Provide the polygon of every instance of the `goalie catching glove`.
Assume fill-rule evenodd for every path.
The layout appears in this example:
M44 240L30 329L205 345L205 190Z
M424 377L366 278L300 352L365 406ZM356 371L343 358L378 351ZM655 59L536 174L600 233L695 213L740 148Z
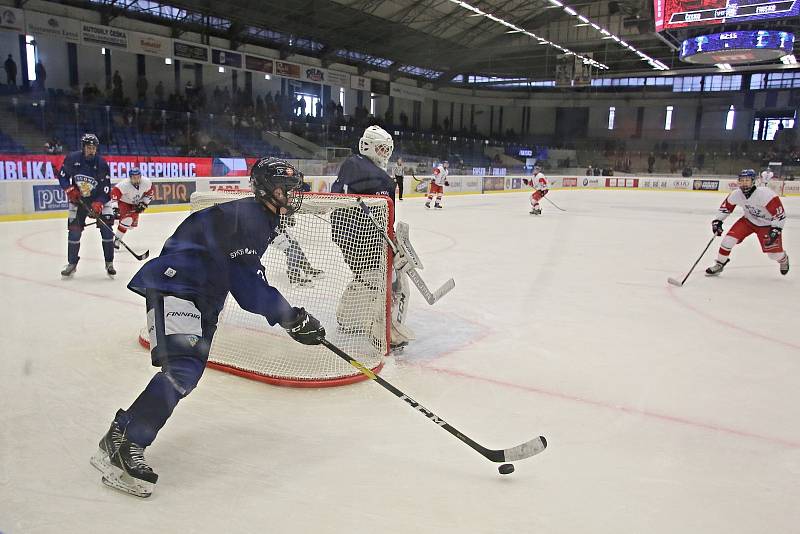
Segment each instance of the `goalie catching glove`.
M282 322L281 325L294 340L306 345L313 345L320 344L325 335L325 329L318 320L306 312L305 308L293 308L297 313L296 319Z

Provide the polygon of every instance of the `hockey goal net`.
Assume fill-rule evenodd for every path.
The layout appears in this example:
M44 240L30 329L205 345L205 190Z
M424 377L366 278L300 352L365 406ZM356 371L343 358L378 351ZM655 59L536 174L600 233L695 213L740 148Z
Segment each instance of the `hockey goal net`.
M378 372L389 349L389 321L391 305L391 260L389 250L381 234L358 206L355 195L306 193L300 211L291 217L281 216L281 229L261 259L270 285L277 288L291 305L304 308L324 325L328 339L373 371ZM210 351L209 366L250 378L284 386L311 387L343 385L365 379L364 375L324 347L303 345L293 340L279 327L270 327L264 317L246 312L228 295ZM194 193L191 198L192 212L217 204L253 195L247 191ZM392 236L394 210L387 197L362 197L383 229ZM148 346L146 335L139 338L142 344Z

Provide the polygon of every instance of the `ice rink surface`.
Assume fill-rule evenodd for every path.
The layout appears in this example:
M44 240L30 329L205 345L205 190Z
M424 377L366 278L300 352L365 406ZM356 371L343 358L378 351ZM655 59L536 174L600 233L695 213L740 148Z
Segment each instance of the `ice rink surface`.
M410 320L420 339L388 363L382 376L474 439L491 448L507 448L543 433L550 445L541 455L518 463L510 477L373 382L314 391L277 388L208 369L196 390L182 402L146 456L160 477L154 495L145 501L106 488L88 461L117 408L127 407L155 372L135 338L145 321L144 300L124 288L140 264L124 251L118 254L116 281L104 276L98 231L87 230L75 279L62 281L59 272L66 260L65 219L0 224L0 338L0 532L5 534L113 532L482 533L789 533L800 528L800 197L783 198L788 216L783 242L794 264L784 278L751 237L733 251L732 261L719 279L702 276L717 254L714 245L682 289L667 285L667 277L682 278L710 238L710 224L722 194L630 191L552 191L548 197L569 211L561 213L544 200L542 217L529 216L528 194L446 197L444 211L425 210L421 199L407 199L398 206L398 219L410 222L412 239L427 268L421 274L432 287L454 276L457 289L431 307L414 290ZM157 252L186 213L146 214L127 240L134 249ZM741 212L726 220L726 230Z

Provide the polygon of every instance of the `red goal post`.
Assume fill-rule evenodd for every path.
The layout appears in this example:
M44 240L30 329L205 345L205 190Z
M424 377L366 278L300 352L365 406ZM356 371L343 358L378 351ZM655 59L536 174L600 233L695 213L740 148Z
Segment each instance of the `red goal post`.
M293 306L304 307L325 326L327 338L375 372L379 372L389 351L392 268L391 250L381 235L356 202L359 197L366 203L382 228L393 237L394 216L393 205L388 197L316 193L305 193L303 203L297 214L290 218L282 216L283 236L273 241L262 258L269 283L280 291ZM217 330L211 347L208 366L244 377L282 386L299 387L320 387L344 385L366 379L362 373L321 346L307 346L294 341L279 327L270 327L265 317L244 311L229 294L220 316ZM191 212L252 195L248 190L192 194ZM149 349L150 342L145 328L139 335L139 343ZM324 271L321 275L313 277L303 266ZM302 272L302 283L291 273ZM307 258L309 264L298 260L298 256Z

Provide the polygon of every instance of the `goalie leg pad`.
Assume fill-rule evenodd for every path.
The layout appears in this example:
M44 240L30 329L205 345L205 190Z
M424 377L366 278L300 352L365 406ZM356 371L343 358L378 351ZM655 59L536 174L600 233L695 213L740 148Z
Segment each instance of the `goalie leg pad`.
M379 289L385 282L384 273L378 270L370 270L357 275L348 285L341 297L337 309L337 321L341 330L350 333L372 333L376 323L377 309L384 307Z
M407 343L415 339L415 335L411 329L404 324L410 301L410 287L407 275L403 272L399 272L395 271L395 280L392 287L391 332L391 345L398 345Z

